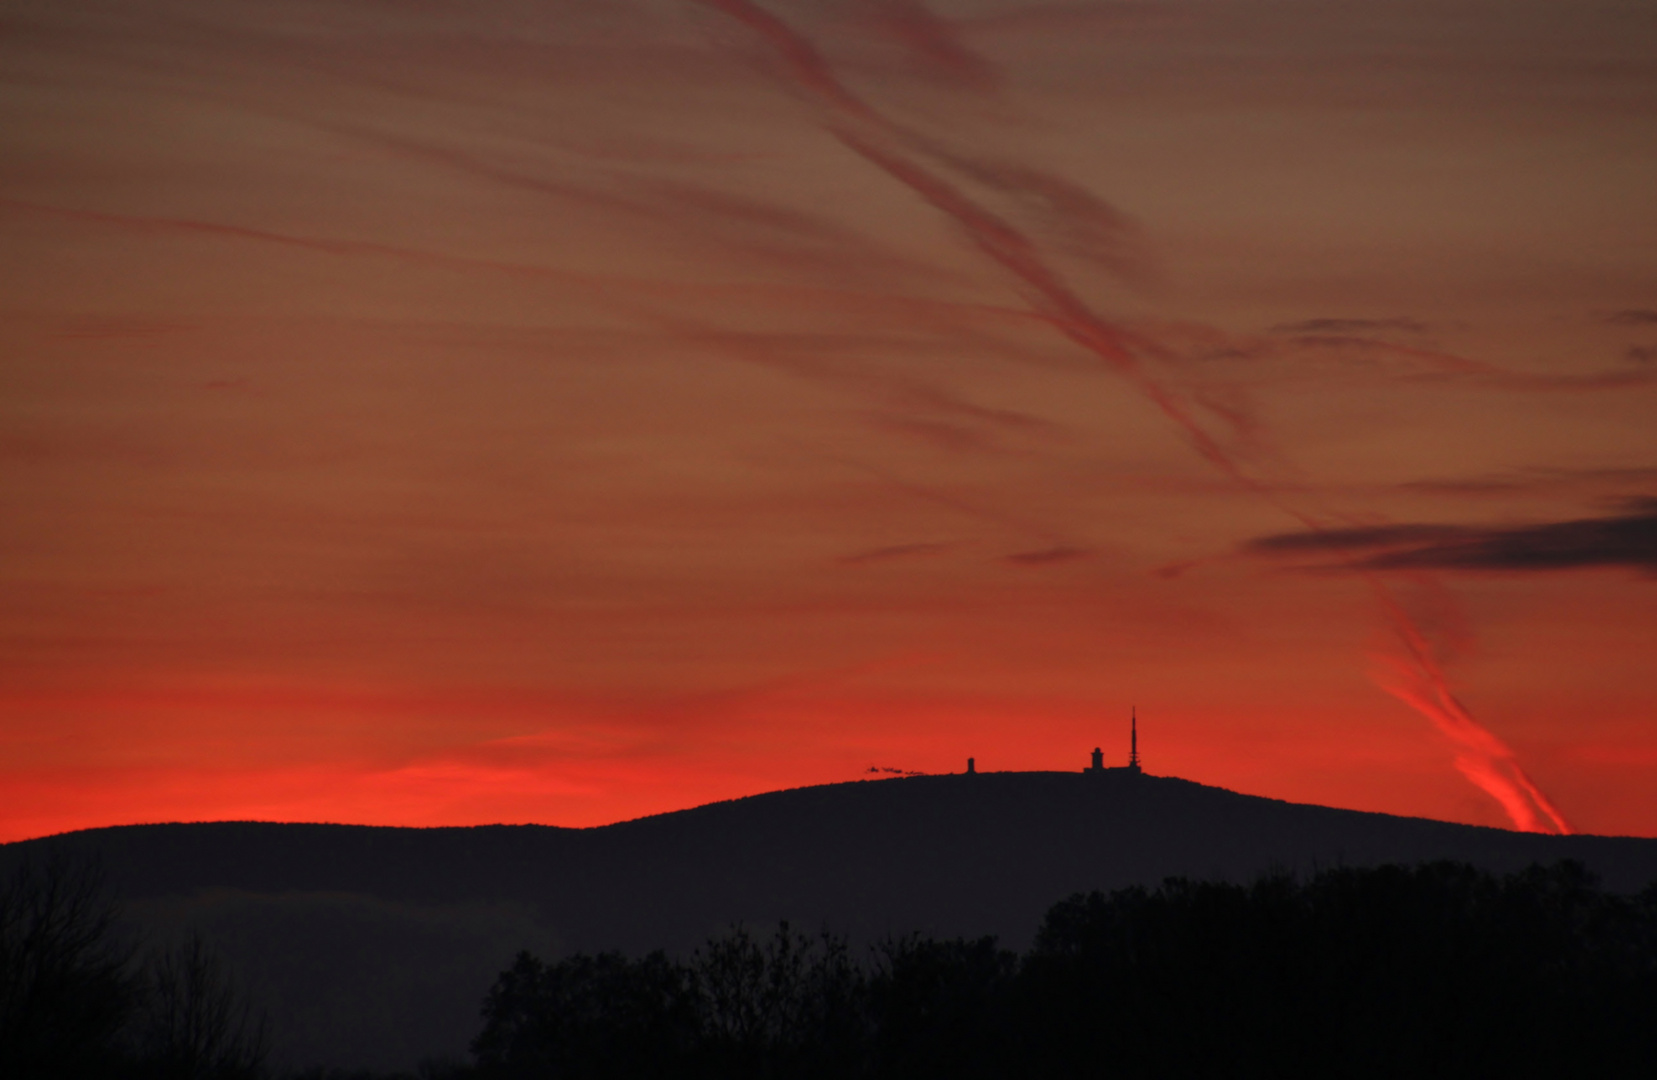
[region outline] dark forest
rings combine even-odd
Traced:
[[[1023,955],[1000,947],[995,938],[935,940],[912,934],[859,951],[833,932],[735,927],[684,957],[577,954],[552,963],[523,952],[486,995],[470,1062],[427,1063],[425,1076],[624,1078],[1051,1077],[1637,1075],[1657,1059],[1657,885],[1632,898],[1602,890],[1581,865],[1567,861],[1502,877],[1460,863],[1264,875],[1248,886],[1170,878],[1160,887],[1074,895],[1052,906]],[[90,871],[58,866],[20,870],[0,896],[0,1073],[10,1078],[120,1076],[230,1080],[265,1077],[266,1040],[256,1015],[200,940],[160,952],[119,942],[113,908]],[[317,1068],[307,1078],[369,1077]]]

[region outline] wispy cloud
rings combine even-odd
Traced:
[[[824,707],[821,736],[777,717],[798,691],[720,692],[920,643],[951,658],[925,675],[880,675],[894,693],[875,741],[846,751],[844,770],[911,757],[937,701],[942,744],[961,740],[958,704],[1002,685],[1075,687],[1086,698],[1153,675],[1135,652],[1086,647],[1132,634],[1166,661],[1165,709],[1183,693],[1193,727],[1246,717],[1263,744],[1289,712],[1204,688],[1242,659],[1323,715],[1371,716],[1391,700],[1310,677],[1352,660],[1331,596],[1374,585],[1368,620],[1397,628],[1385,663],[1467,772],[1521,827],[1550,827],[1502,736],[1529,721],[1482,669],[1488,731],[1450,693],[1446,622],[1417,595],[1469,564],[1541,567],[1535,522],[1644,513],[1595,500],[1657,490],[1639,436],[1657,366],[1657,318],[1635,262],[1596,241],[1598,221],[1644,222],[1630,157],[1592,199],[1542,142],[1584,117],[1624,142],[1637,125],[1625,75],[1650,44],[1620,30],[1613,52],[1560,51],[1548,20],[1485,24],[1337,2],[1310,24],[1267,3],[1009,0],[974,14],[956,0],[731,0],[513,5],[168,1],[164,11],[71,0],[10,19],[0,49],[29,93],[1,138],[6,319],[4,626],[9,682],[302,687],[350,678],[416,695],[378,706],[269,695],[246,707],[270,731],[313,724],[402,750],[317,790],[359,785],[358,800],[282,803],[280,778],[201,788],[195,813],[246,811],[239,787],[274,784],[264,806],[359,818],[380,798],[404,820],[603,820],[812,778],[860,707]],[[1267,754],[1190,774],[1233,785],[1251,768],[1271,793],[1376,809],[1466,817],[1457,784],[1430,793],[1369,760],[1338,777]],[[1556,688],[1577,678],[1645,708],[1596,644],[1557,659],[1531,613],[1487,612]],[[121,700],[86,704],[85,745],[160,754],[153,730],[225,711]],[[1638,650],[1644,623],[1623,573],[1573,578],[1571,597]],[[1328,539],[1253,553],[1338,571],[1285,578],[1226,552],[1241,538],[1290,529]],[[46,755],[80,738],[27,704],[0,719]],[[1276,629],[1213,651],[1187,648],[1189,628],[1249,619]],[[1375,201],[1376,155],[1440,167]],[[1327,124],[1331,103],[1377,105],[1406,123],[1350,128]],[[1487,151],[1540,164],[1489,186],[1463,166]],[[530,699],[415,700],[426,687],[519,687]],[[1485,125],[1480,107],[1547,101],[1537,125]],[[767,762],[722,789],[705,786],[741,746]],[[995,706],[984,723],[1010,733],[1038,710]],[[283,755],[329,754],[323,735],[293,735]],[[1388,732],[1399,761],[1419,752],[1406,724]],[[1595,5],[1548,17],[1604,30]],[[583,792],[539,802],[537,776]],[[1491,260],[1474,236],[1500,236],[1514,258]],[[1315,752],[1356,744],[1336,722]],[[479,818],[414,809],[467,804]]]
[[[1093,557],[1095,553],[1088,549],[1065,546],[1013,553],[1005,556],[1002,561],[1013,565],[1031,567],[1047,566],[1078,561]]]
[[[1419,622],[1409,616],[1391,594],[1372,579],[1375,595],[1390,619],[1400,647],[1397,652],[1375,656],[1377,684],[1429,719],[1455,749],[1454,765],[1472,783],[1495,799],[1520,831],[1572,833],[1569,822],[1523,768],[1513,750],[1493,732],[1479,723],[1454,692]]]
[[[1426,333],[1429,328],[1426,324],[1410,318],[1329,318],[1325,317],[1278,324],[1271,327],[1271,332],[1281,334],[1356,334],[1395,331],[1416,334]]]
[[[1629,567],[1657,573],[1657,499],[1639,499],[1620,515],[1505,527],[1420,524],[1407,524],[1288,533],[1257,538],[1244,546],[1249,553],[1266,555],[1328,554],[1343,558],[1332,567],[1366,571],[1421,570],[1541,572],[1600,567]]]
[[[1397,486],[1408,492],[1461,498],[1471,496],[1501,496],[1552,493],[1611,497],[1614,503],[1618,494],[1657,486],[1657,467],[1630,467],[1580,468],[1540,467],[1461,477],[1432,478],[1405,482]]]
[[[869,21],[891,39],[903,46],[911,59],[911,72],[952,86],[983,90],[997,86],[1000,81],[1000,72],[981,55],[969,47],[958,32],[954,23],[937,15],[919,0],[865,0]]]
[[[1237,396],[1193,391],[1164,369],[1178,357],[1162,345],[1101,312],[1051,255],[1053,228],[1032,228],[1024,218],[985,196],[987,190],[1018,212],[1032,205],[1054,220],[1076,222],[1117,277],[1132,282],[1133,261],[1118,254],[1132,252],[1130,224],[1110,207],[1068,183],[1031,169],[994,167],[980,159],[946,153],[893,120],[843,82],[833,64],[808,36],[752,0],[701,0],[766,40],[797,88],[815,98],[824,115],[823,126],[847,148],[950,221],[973,249],[1017,283],[1032,312],[1149,402],[1182,434],[1188,446],[1233,484],[1268,501],[1315,533],[1324,527],[1316,515],[1282,501],[1249,459],[1226,435],[1263,446],[1264,435],[1245,402]],[[1342,334],[1298,337],[1297,342],[1317,348],[1357,348],[1410,355],[1440,375],[1469,376],[1514,389],[1601,389],[1642,383],[1641,373],[1616,372],[1585,377],[1516,375],[1479,361]],[[1540,807],[1559,832],[1569,828],[1507,752],[1508,770],[1488,765],[1500,755],[1486,754],[1474,768],[1467,754],[1457,758],[1471,779],[1498,799],[1519,829],[1545,828],[1530,807]],[[1059,546],[1005,557],[1013,565],[1037,566],[1067,562],[1088,555],[1083,549]],[[1451,737],[1464,730],[1499,746],[1499,741],[1459,708],[1452,723],[1434,715],[1425,696],[1416,703]],[[1419,636],[1419,631],[1378,580],[1371,580],[1379,601],[1388,609],[1401,634]],[[1418,659],[1400,660],[1401,666],[1448,698],[1448,686],[1441,674]],[[1216,418],[1223,424],[1223,437],[1210,427]]]
[[[1657,383],[1657,371],[1610,368],[1585,372],[1533,372],[1518,370],[1445,350],[1399,343],[1355,333],[1300,333],[1288,340],[1294,350],[1361,360],[1399,381],[1430,382],[1461,382],[1514,392],[1592,392],[1643,387]]]

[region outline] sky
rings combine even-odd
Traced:
[[[1657,9],[1642,0],[1080,0],[394,0],[0,1],[0,841],[131,822],[249,819],[436,826],[519,821],[583,827],[791,786],[930,772],[1083,768],[1093,747],[1124,764],[1132,709],[1147,771],[1277,798],[1510,828],[1657,836],[1657,68]]]

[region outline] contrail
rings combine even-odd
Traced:
[[[900,144],[914,141],[899,127],[844,85],[817,47],[776,16],[746,0],[695,0],[748,26],[778,50],[800,84],[838,117],[825,125],[844,145],[901,183],[956,222],[979,250],[1026,285],[1034,312],[1128,380],[1181,429],[1198,453],[1233,480],[1258,491],[1260,487],[1198,422],[1189,406],[1151,376],[1134,348],[1146,345],[1096,314],[1042,258],[1037,245],[1015,227],[979,204],[947,179],[881,142]]]
[[[1325,531],[1318,519],[1289,505],[1254,477],[1199,423],[1191,403],[1156,379],[1147,369],[1139,351],[1161,352],[1155,346],[1122,330],[1095,312],[1042,257],[1037,243],[901,148],[928,148],[851,90],[812,42],[774,14],[747,0],[694,0],[750,28],[779,54],[797,83],[827,109],[826,128],[847,147],[954,221],[978,250],[1024,284],[1031,310],[1136,388],[1180,430],[1197,453],[1231,481],[1264,498],[1314,532]],[[1452,693],[1420,629],[1373,573],[1364,575],[1404,645],[1404,656],[1396,663],[1402,680],[1385,688],[1428,717],[1458,749],[1456,765],[1469,780],[1497,799],[1518,830],[1570,832],[1565,819],[1518,765],[1515,755],[1498,737],[1477,723]]]
[[[1253,477],[1197,419],[1199,406],[1221,415],[1214,407],[1168,387],[1149,370],[1145,359],[1175,360],[1166,348],[1103,319],[1053,270],[1032,238],[976,200],[923,160],[944,165],[962,178],[1005,192],[1038,194],[1060,214],[1085,212],[1099,219],[1099,208],[1069,205],[1080,191],[1058,179],[1028,170],[1017,172],[949,154],[889,119],[846,86],[813,43],[779,18],[748,0],[695,0],[749,27],[781,56],[797,83],[826,108],[825,128],[850,149],[954,221],[979,251],[1022,283],[1030,315],[1050,325],[1130,383],[1182,432],[1194,450],[1230,481],[1264,499],[1314,533],[1327,530],[1317,518],[1283,501],[1272,489]],[[1421,632],[1379,579],[1364,573],[1399,635],[1404,654],[1392,660],[1404,678],[1387,689],[1422,712],[1458,747],[1457,767],[1502,804],[1518,829],[1569,831],[1563,818],[1518,765],[1512,750],[1478,724],[1454,697]],[[599,278],[544,266],[462,256],[374,242],[302,236],[199,220],[141,217],[0,199],[0,208],[39,213],[110,226],[215,236],[223,239],[279,245],[340,257],[366,257],[555,281],[585,290],[610,306],[641,312],[617,294],[671,291],[662,283]],[[1452,372],[1483,377],[1513,388],[1600,389],[1644,380],[1624,373],[1575,379],[1515,376],[1461,358],[1391,347]],[[956,507],[986,517],[983,508]],[[937,24],[928,22],[924,32],[937,34]],[[910,297],[906,304],[925,306],[925,302]]]
[[[1501,803],[1516,827],[1523,831],[1554,831],[1564,835],[1573,832],[1564,817],[1521,768],[1513,751],[1494,734],[1477,723],[1452,692],[1424,634],[1385,587],[1372,576],[1366,574],[1379,602],[1392,622],[1407,659],[1385,658],[1399,677],[1395,680],[1380,680],[1382,687],[1429,718],[1458,749],[1455,765],[1466,777]]]

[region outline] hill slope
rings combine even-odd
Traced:
[[[1182,781],[1111,770],[1101,774],[1005,773],[858,782],[777,792],[594,829],[511,826],[429,829],[243,823],[137,826],[95,830],[0,847],[0,863],[51,847],[96,853],[137,924],[158,938],[197,925],[230,954],[271,1010],[285,1060],[405,1068],[426,1053],[462,1053],[486,986],[520,946],[541,951],[687,949],[737,921],[826,925],[865,941],[886,933],[997,934],[1012,948],[1026,947],[1046,907],[1072,892],[1159,881],[1168,876],[1246,879],[1275,866],[1308,872],[1316,866],[1454,859],[1501,871],[1570,857],[1584,862],[1613,889],[1631,891],[1657,879],[1657,839],[1546,836],[1280,802]]]

